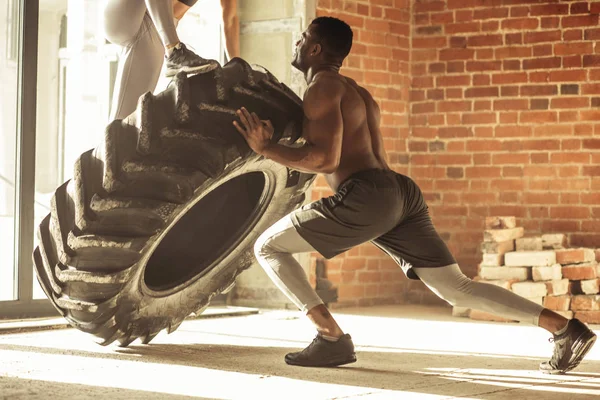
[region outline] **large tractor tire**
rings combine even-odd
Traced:
[[[266,70],[237,58],[224,65],[189,77],[181,72],[165,91],[157,95],[147,93],[140,98],[136,112],[123,120],[115,120],[107,126],[103,143],[98,148],[83,153],[75,164],[74,177],[58,188],[53,197],[51,211],[38,228],[39,245],[33,255],[38,280],[51,302],[72,326],[98,337],[102,346],[117,341],[125,347],[138,337],[147,344],[165,327],[170,334],[192,313],[201,313],[208,305],[212,297],[229,289],[239,274],[254,263],[253,245],[258,236],[273,223],[300,205],[315,175],[298,172],[254,154],[232,124],[236,109],[243,106],[274,123],[274,142],[297,147],[302,120],[302,101]]]

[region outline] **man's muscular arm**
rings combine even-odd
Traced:
[[[302,136],[307,141],[306,145],[299,148],[292,148],[277,144],[267,146],[260,152],[264,156],[288,167],[305,172],[330,174],[334,172],[339,165],[342,145],[343,123],[341,109],[341,101],[344,91],[344,85],[336,78],[324,76],[318,78],[309,86],[304,97],[303,106],[305,116]]]

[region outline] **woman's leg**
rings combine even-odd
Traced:
[[[144,0],[109,0],[106,4],[104,12],[105,35],[111,42],[121,46],[121,51],[115,84],[109,120],[123,119],[129,115],[135,110],[139,97],[145,93],[154,90],[158,81],[164,58],[164,49],[157,31],[146,9]]]
[[[155,25],[165,49],[170,49],[174,47],[180,42],[176,30],[173,11],[173,4],[168,0],[145,0],[146,6],[151,17]]]
[[[197,1],[198,0],[172,0],[173,12],[173,14],[176,20],[181,20],[185,14]]]
[[[240,57],[240,48],[239,19],[237,9],[237,0],[221,0],[223,28],[225,39],[227,58],[230,60],[236,57]]]
[[[147,11],[144,0],[104,0],[104,33],[106,38],[112,43],[124,47],[131,45],[138,38],[144,17]]]

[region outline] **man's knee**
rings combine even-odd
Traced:
[[[265,233],[261,234],[254,244],[254,251],[255,257],[259,260],[265,257],[266,251],[265,247],[268,240],[268,235],[265,235],[266,231]]]
[[[469,296],[469,287],[473,282],[471,279],[467,278],[467,280],[461,280],[460,284],[446,284],[450,282],[445,282],[432,288],[437,295],[441,298],[446,301],[450,304],[454,306],[460,306],[465,303]]]
[[[254,245],[254,252],[255,256],[259,261],[271,256],[278,251],[271,245],[273,241],[274,235],[273,229],[269,228],[259,236]]]

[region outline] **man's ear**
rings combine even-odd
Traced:
[[[314,44],[311,50],[310,55],[314,56],[318,55],[322,52],[322,48],[321,44],[320,44],[316,43],[318,44]]]

